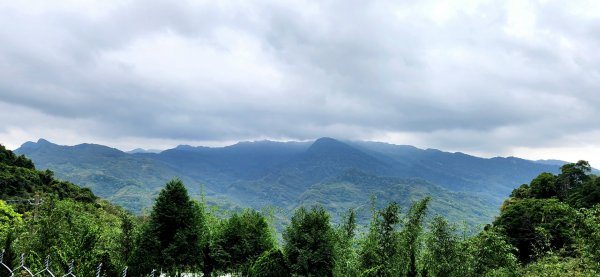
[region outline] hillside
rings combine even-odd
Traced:
[[[37,143],[27,142],[14,152],[23,154],[32,159],[39,168],[52,170],[59,179],[67,180],[83,187],[91,188],[96,195],[107,199],[128,209],[138,211],[144,207],[148,207],[151,203],[151,195],[156,193],[164,184],[168,180],[181,174],[162,163],[125,153],[116,149],[94,144],[84,144],[73,146],[62,146],[40,139]],[[192,179],[184,179],[191,184]]]
[[[128,153],[101,145],[87,144],[72,146],[60,146],[44,140],[26,143],[14,152],[30,157],[39,167],[53,170],[58,177],[91,188],[96,194],[134,211],[148,207],[160,187],[166,182],[176,176],[182,179],[193,195],[198,195],[202,189],[208,199],[222,206],[259,208],[270,205],[289,211],[300,205],[320,204],[332,211],[334,217],[349,207],[368,207],[371,194],[377,196],[382,202],[397,201],[405,206],[412,200],[428,195],[433,196],[432,210],[456,220],[467,220],[473,224],[491,221],[503,199],[516,187],[543,172],[558,173],[559,165],[542,163],[512,157],[486,159],[459,153],[451,153],[433,149],[422,150],[416,147],[372,142],[345,142],[329,138],[322,138],[312,142],[274,142],[270,141],[244,142],[225,147],[206,147],[180,146],[157,153],[139,151]]]

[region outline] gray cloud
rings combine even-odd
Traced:
[[[586,146],[598,139],[600,97],[596,96],[600,86],[600,62],[599,45],[600,15],[582,1],[507,2],[503,1],[289,1],[231,1],[127,1],[102,1],[78,6],[17,3],[0,4],[0,25],[12,27],[0,29],[0,104],[0,135],[14,145],[18,139],[34,137],[70,138],[130,140],[206,141],[225,141],[263,138],[286,139],[310,139],[322,136],[333,136],[351,139],[375,139],[484,153],[508,153],[517,148],[556,147],[576,143],[571,137],[581,134]],[[7,115],[19,112],[18,118]]]

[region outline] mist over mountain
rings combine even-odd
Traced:
[[[138,148],[128,151],[125,152],[129,154],[147,153],[158,153],[162,152],[162,150],[154,149],[149,149]]]
[[[277,142],[271,141],[241,142],[227,147],[198,147],[183,145],[157,153],[145,151],[124,152],[117,149],[95,144],[83,144],[72,146],[57,145],[42,139],[37,142],[27,142],[14,152],[30,157],[40,169],[52,169],[58,177],[92,189],[96,194],[134,211],[149,207],[158,190],[169,180],[176,177],[184,181],[193,195],[205,194],[208,199],[226,207],[247,207],[260,208],[270,206],[290,210],[301,205],[323,205],[335,215],[340,214],[349,208],[362,207],[365,217],[370,204],[370,197],[374,196],[382,203],[396,201],[406,207],[412,200],[429,195],[433,196],[432,211],[457,221],[465,220],[472,224],[489,222],[497,212],[502,200],[516,187],[543,172],[558,173],[561,164],[555,161],[533,161],[512,157],[487,159],[460,153],[453,153],[432,149],[420,149],[412,146],[362,141],[342,141],[330,138],[322,138],[309,142]]]

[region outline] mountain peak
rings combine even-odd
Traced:
[[[324,137],[318,139],[308,148],[307,153],[335,153],[341,151],[349,151],[353,152],[357,150],[350,146],[342,142],[332,138]]]
[[[322,137],[314,141],[315,144],[320,143],[342,143],[342,142],[333,138],[327,137]]]
[[[42,138],[41,138],[36,142],[28,141],[22,144],[19,149],[36,149],[41,147],[44,146],[54,145],[54,144]]]
[[[37,144],[43,144],[41,145],[46,144],[46,145],[49,144],[53,144],[47,140],[46,140],[42,138],[40,138],[39,140],[38,138]]]
[[[196,147],[189,145],[179,144],[181,145],[177,145],[174,149],[181,150],[192,150]]]
[[[311,159],[328,160],[337,162],[342,161],[346,165],[351,165],[358,168],[365,167],[372,168],[384,165],[379,160],[344,142],[331,138],[324,137],[316,140],[306,151],[306,157],[310,157]]]

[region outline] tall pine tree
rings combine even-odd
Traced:
[[[173,275],[181,275],[183,272],[196,269],[200,263],[201,257],[198,229],[199,225],[194,209],[194,205],[190,198],[184,185],[179,179],[169,181],[156,200],[148,224],[145,228],[139,241],[137,249],[134,254],[133,259],[138,266],[135,273],[140,274],[148,273],[153,269],[161,269]]]

